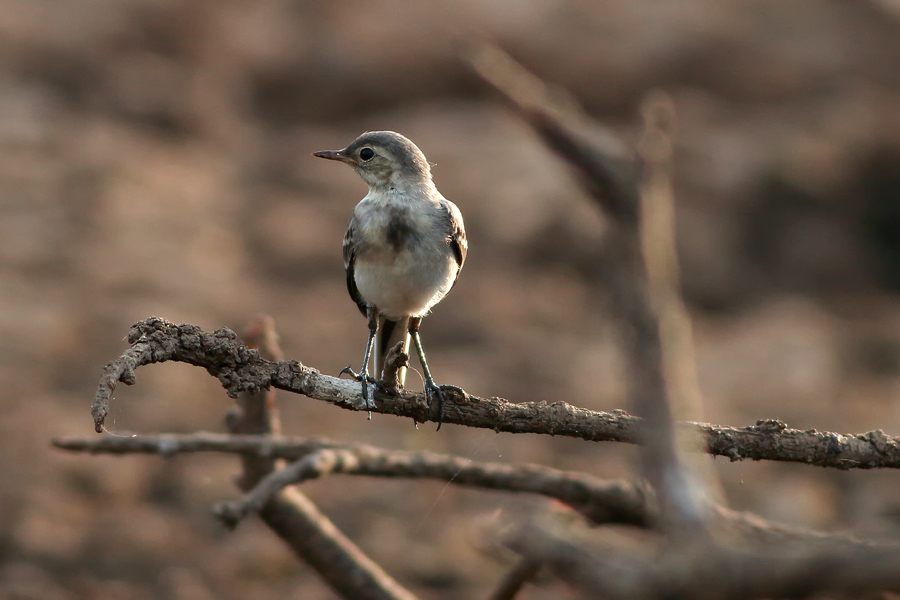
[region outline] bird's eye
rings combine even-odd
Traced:
[[[371,148],[365,147],[360,150],[359,155],[360,159],[364,161],[370,160],[374,157],[375,153]]]

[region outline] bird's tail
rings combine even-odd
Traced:
[[[403,340],[403,352],[408,353],[410,344],[410,336],[408,332],[408,318],[404,318],[398,321],[389,320],[379,315],[379,325],[374,345],[373,368],[372,373],[378,379],[383,378],[384,359],[389,349]],[[401,385],[405,384],[407,368],[401,368],[398,372],[398,377]]]

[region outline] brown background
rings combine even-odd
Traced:
[[[235,459],[215,456],[101,458],[67,455],[49,448],[53,435],[92,435],[89,406],[100,369],[123,350],[129,325],[152,314],[205,327],[239,327],[260,311],[274,316],[287,356],[333,374],[360,361],[367,327],[345,292],[340,243],[350,212],[366,187],[349,169],[310,157],[313,150],[340,148],[366,129],[395,129],[413,138],[433,163],[436,183],[467,217],[469,260],[456,288],[424,323],[423,335],[437,381],[516,401],[561,400],[600,410],[627,406],[622,363],[602,300],[595,248],[605,226],[563,167],[454,58],[462,35],[493,37],[536,73],[575,92],[590,113],[631,141],[637,133],[636,107],[647,90],[659,86],[672,93],[680,118],[677,180],[678,238],[708,420],[735,426],[778,417],[795,427],[854,432],[878,428],[900,435],[900,7],[896,0],[688,2],[499,0],[488,2],[340,1],[8,0],[0,15],[0,597],[49,600],[125,598],[221,599],[334,598],[333,594],[256,521],[226,534],[208,513],[212,502],[234,497]],[[303,488],[342,529],[413,591],[432,598],[484,597],[511,562],[487,542],[497,527],[547,509],[545,500],[450,488],[442,484],[335,477]],[[730,463],[716,460],[730,504],[784,522],[881,534],[900,532],[900,485],[894,472],[835,472],[794,465]],[[414,426],[408,421],[341,411],[303,398],[281,397],[285,432],[449,452],[476,460],[536,462],[612,477],[631,475],[635,449],[616,445]],[[115,433],[219,430],[230,401],[208,374],[181,364],[139,370],[137,387],[117,389],[110,425]],[[566,591],[543,581],[522,598],[557,598]]]

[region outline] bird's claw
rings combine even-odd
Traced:
[[[436,431],[439,431],[443,422],[443,411],[444,397],[442,391],[447,390],[451,390],[458,393],[463,396],[467,396],[466,392],[460,387],[453,385],[438,385],[433,382],[427,382],[425,387],[427,403],[429,408],[433,405],[433,401],[436,396],[438,403],[438,423]]]
[[[357,373],[349,366],[340,371],[339,376],[341,375],[348,374],[362,384],[362,394],[365,404],[366,409],[371,409],[376,408],[373,395],[371,397],[368,389],[370,384],[374,386],[376,390],[382,390],[382,384],[373,377],[363,373]],[[368,417],[371,419],[371,412]]]
[[[349,374],[354,379],[358,381],[362,381],[362,374],[356,372],[349,366],[342,369],[339,373],[339,377],[340,375]],[[380,382],[373,377],[366,374],[366,380],[367,382],[377,386]]]

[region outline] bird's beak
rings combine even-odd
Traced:
[[[314,152],[313,156],[321,158],[343,162],[351,164],[355,164],[356,162],[353,158],[346,154],[344,150],[340,150],[336,151],[322,151]]]

